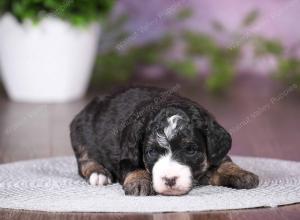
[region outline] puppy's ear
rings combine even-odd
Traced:
[[[144,133],[144,125],[143,121],[139,120],[130,122],[127,126],[124,127],[124,128],[121,135],[121,160],[125,159],[129,159],[130,160],[136,165],[138,165],[140,156],[139,154],[141,153],[140,151],[141,149],[139,148],[142,142],[142,140]]]
[[[204,117],[200,112],[201,117],[197,121],[198,127],[200,128],[200,132],[206,137],[207,150],[207,154],[209,162],[213,165],[218,165],[221,161],[227,154],[230,150],[232,141],[231,136],[212,116],[207,113],[201,112],[204,113]]]
[[[207,146],[207,150],[208,158],[212,165],[218,165],[221,161],[227,154],[230,150],[232,141],[231,136],[225,129],[214,120],[212,120],[206,125],[208,125],[206,130]]]

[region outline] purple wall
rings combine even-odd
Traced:
[[[224,1],[216,0],[151,0],[121,0],[117,6],[117,12],[127,12],[130,16],[129,22],[127,28],[131,34],[126,42],[120,42],[127,46],[148,40],[157,38],[165,31],[174,31],[180,28],[174,19],[175,12],[187,7],[193,9],[193,16],[184,22],[184,28],[190,28],[190,29],[210,34],[227,48],[240,46],[240,42],[248,40],[251,36],[258,35],[274,39],[279,39],[285,47],[288,55],[300,57],[300,30],[299,26],[300,14],[300,0],[254,0],[250,1],[238,0],[228,0]],[[241,70],[253,69],[260,73],[265,73],[275,68],[276,63],[272,57],[254,58],[250,47],[243,48],[244,56],[239,66]],[[257,19],[250,28],[241,28],[241,24],[243,20],[250,12],[256,10],[260,13]],[[213,21],[218,21],[226,28],[227,32],[222,34],[218,33],[212,26]],[[234,39],[232,37],[233,33],[240,33],[241,37]]]

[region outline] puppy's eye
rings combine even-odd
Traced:
[[[158,151],[154,149],[151,149],[147,151],[147,156],[150,158],[154,158],[158,157]]]
[[[192,156],[196,154],[197,152],[196,146],[192,145],[188,145],[185,149],[185,153],[189,156]]]

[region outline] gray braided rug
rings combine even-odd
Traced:
[[[218,187],[206,186],[197,188],[191,191],[188,195],[176,197],[159,196],[143,197],[139,197],[125,196],[120,185],[116,184],[103,187],[94,187],[89,185],[77,175],[77,169],[74,158],[70,157],[62,157],[13,163],[0,166],[0,207],[5,208],[59,212],[170,212],[237,209],[260,207],[271,207],[300,202],[300,162],[295,162],[261,158],[239,157],[233,157],[233,160],[242,167],[258,174],[261,182],[258,188],[249,190],[236,190],[223,187]]]

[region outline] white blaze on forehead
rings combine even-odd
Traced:
[[[170,146],[166,137],[165,136],[165,135],[157,133],[157,137],[156,139],[159,145],[164,148],[170,149]]]
[[[178,120],[182,119],[182,117],[178,115],[174,115],[172,116],[167,119],[168,123],[168,126],[164,128],[164,132],[168,140],[172,139],[176,134],[178,130],[182,128],[178,128],[177,124],[178,122]]]
[[[167,127],[164,128],[164,133],[162,134],[157,133],[157,135],[156,139],[158,143],[161,147],[166,148],[170,150],[170,145],[168,141],[172,139],[181,128],[181,127],[178,126],[178,121],[182,119],[182,117],[178,115],[174,115],[168,118],[167,119],[168,124]]]
[[[162,194],[176,195],[177,194],[183,194],[189,191],[192,186],[192,174],[190,168],[186,165],[184,165],[180,163],[172,158],[172,154],[169,152],[168,154],[164,155],[158,159],[158,160],[155,164],[152,170],[153,186],[155,191]],[[176,179],[176,184],[170,189],[165,183],[165,178],[170,178],[171,179],[175,177]]]

